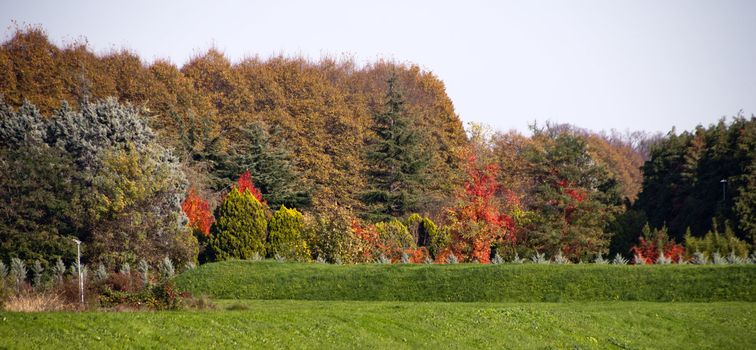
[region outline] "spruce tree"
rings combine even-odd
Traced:
[[[368,163],[368,190],[362,193],[362,199],[367,207],[365,218],[372,221],[383,221],[403,216],[416,208],[421,192],[428,158],[420,151],[418,134],[413,130],[404,105],[405,101],[397,86],[396,76],[392,75],[388,80],[388,90],[385,98],[384,113],[378,113],[373,116],[374,125],[373,130],[377,137],[370,142],[366,156]]]
[[[257,122],[239,130],[244,141],[231,149],[226,159],[218,165],[213,172],[216,177],[229,181],[233,179],[240,173],[249,171],[255,182],[255,186],[260,190],[265,201],[273,208],[284,205],[290,208],[303,208],[309,206],[311,199],[310,190],[292,161],[288,150],[281,146],[272,143],[271,136],[265,124]]]

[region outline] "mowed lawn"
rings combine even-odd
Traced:
[[[148,312],[22,313],[0,313],[0,348],[88,348],[311,348],[315,349],[336,348],[527,348],[690,349],[695,348],[756,349],[756,304],[745,302],[682,303],[625,302],[559,303],[465,303],[357,301],[225,300],[219,302],[215,311]]]
[[[341,348],[418,349],[490,348],[625,349],[756,349],[756,266],[693,266],[527,265],[339,265],[230,261],[205,265],[175,277],[176,285],[197,295],[207,295],[215,299],[216,309],[206,311],[39,313],[0,313],[0,348],[87,348],[300,348],[323,349]]]

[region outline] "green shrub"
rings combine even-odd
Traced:
[[[185,299],[191,298],[191,294],[184,292],[179,292],[171,282],[165,282],[153,286],[149,286],[139,291],[132,292],[132,291],[115,290],[106,284],[101,290],[98,297],[100,306],[108,308],[119,306],[133,307],[139,309],[145,308],[151,310],[182,310],[185,306]]]
[[[322,208],[313,215],[305,218],[305,235],[314,255],[327,262],[339,264],[344,263],[352,263],[360,261],[359,252],[360,240],[354,233],[352,229],[352,221],[354,218],[348,210],[337,206],[329,206],[326,208]]]
[[[380,244],[385,247],[384,252],[390,260],[399,260],[403,252],[408,249],[415,248],[416,246],[413,236],[411,235],[407,226],[397,219],[385,222],[380,222],[375,224],[375,228],[378,233]]]
[[[310,250],[304,237],[304,219],[302,214],[296,209],[289,209],[282,205],[273,215],[268,225],[269,230],[268,241],[268,252],[269,256],[279,256],[286,260],[306,261],[310,259]]]
[[[438,228],[432,221],[428,220],[427,225],[430,242],[428,249],[431,256],[435,258],[445,250],[450,245],[451,241],[451,236],[449,231],[447,227],[445,226]]]
[[[264,206],[246,189],[242,194],[235,187],[216,210],[215,215],[216,221],[212,224],[211,235],[208,246],[211,261],[218,261],[232,259],[250,259],[254,254],[265,255],[265,244],[267,233],[267,223]]]
[[[738,256],[744,258],[748,256],[749,247],[748,243],[736,237],[729,224],[725,225],[725,233],[719,233],[715,220],[712,229],[702,237],[693,237],[688,230],[685,235],[685,244],[687,252],[702,252],[707,258],[712,259],[715,252],[721,257],[733,252]]]

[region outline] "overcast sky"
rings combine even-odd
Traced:
[[[756,112],[756,1],[707,0],[695,1],[614,1],[370,1],[68,1],[0,0],[0,22],[9,29],[13,19],[20,24],[41,24],[53,42],[64,43],[84,36],[97,53],[124,47],[139,53],[144,59],[167,58],[179,65],[213,45],[224,51],[233,62],[250,55],[302,55],[315,59],[323,55],[352,55],[361,63],[381,58],[416,63],[442,78],[462,120],[482,122],[503,130],[514,129],[524,131],[531,120],[565,122],[596,130],[634,130],[667,131],[674,125],[680,131],[743,111],[748,116]]]

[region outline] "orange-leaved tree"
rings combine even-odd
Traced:
[[[209,236],[211,226],[214,220],[214,218],[210,210],[209,203],[198,195],[194,189],[190,189],[185,199],[182,204],[182,209],[189,221],[189,227],[205,236]]]

